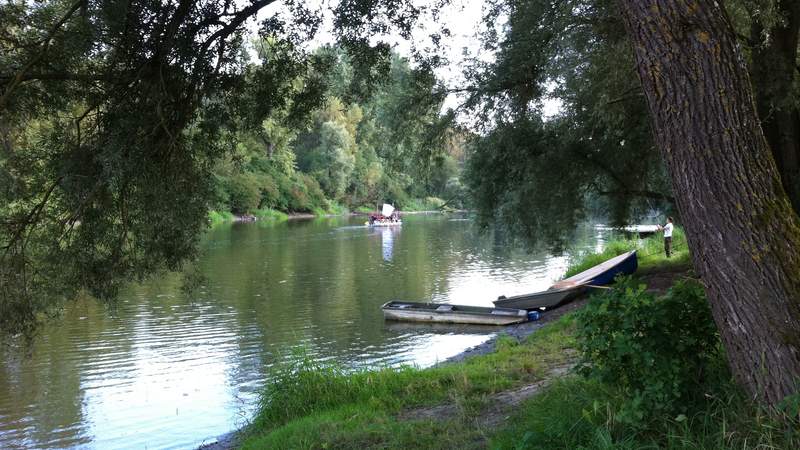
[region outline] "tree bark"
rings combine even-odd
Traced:
[[[762,123],[762,127],[775,159],[783,185],[796,211],[800,214],[800,115],[795,94],[795,82],[798,70],[796,65],[798,44],[800,33],[800,3],[795,0],[779,0],[777,7],[784,21],[770,30],[767,42],[762,44],[764,27],[758,20],[754,20],[751,35],[753,41],[759,43],[753,47],[751,70],[755,92],[757,109]]]
[[[749,75],[723,7],[715,0],[619,0],[636,59],[637,68],[650,110],[655,137],[671,176],[678,209],[685,226],[695,268],[702,279],[735,377],[753,397],[773,406],[797,391],[800,380],[800,219],[791,207],[757,116]]]

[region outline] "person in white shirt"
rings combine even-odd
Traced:
[[[673,217],[667,217],[667,223],[663,226],[659,225],[659,229],[664,231],[664,245],[666,257],[670,258],[672,251],[672,243],[673,221]]]

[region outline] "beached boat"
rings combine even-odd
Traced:
[[[497,306],[507,308],[531,309],[544,308],[550,308],[568,302],[581,294],[587,290],[586,285],[578,285],[562,288],[550,288],[544,291],[507,297],[501,296],[493,302]]]
[[[550,308],[568,302],[581,294],[593,286],[603,286],[611,283],[617,275],[622,274],[628,275],[634,273],[639,265],[635,250],[615,257],[573,276],[558,282],[545,291],[508,297],[502,296],[493,302],[496,306],[508,308],[532,309],[541,308]]]
[[[528,321],[527,311],[520,309],[481,307],[461,305],[389,301],[382,306],[385,319],[390,320],[421,322],[474,324],[493,325],[506,325]]]

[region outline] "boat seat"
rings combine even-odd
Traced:
[[[453,305],[441,305],[436,308],[436,311],[443,311],[441,312],[448,311],[453,311],[454,309]]]

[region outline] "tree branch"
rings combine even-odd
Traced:
[[[24,66],[20,69],[8,85],[4,94],[0,99],[0,110],[4,109],[6,103],[15,89],[22,83],[22,79],[29,70],[43,58],[47,51],[55,34],[85,2],[87,0],[79,0],[73,3],[64,16],[51,27],[44,41],[42,48],[37,55],[33,58]]]
[[[19,79],[19,82],[37,81],[109,81],[114,78],[110,75],[90,73],[80,74],[82,73],[55,72],[57,73],[27,73],[20,76],[17,74],[0,74],[0,81],[5,81],[15,79]]]
[[[272,3],[273,3],[277,0],[260,0],[254,2],[249,6],[236,13],[232,13],[232,20],[226,25],[215,32],[204,41],[200,53],[202,54],[206,52],[215,41],[226,38],[235,31],[243,23],[249,18],[255,15],[258,11]]]

